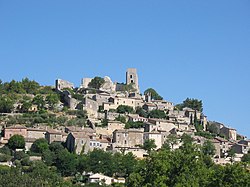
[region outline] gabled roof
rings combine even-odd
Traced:
[[[81,132],[72,132],[71,135],[76,139],[85,139],[90,137],[85,133]]]
[[[55,130],[56,129],[51,129],[47,130],[47,133],[52,134],[58,134],[60,135],[65,134],[63,132]]]
[[[10,126],[5,128],[6,129],[27,129],[25,126],[21,125],[14,125]]]
[[[220,137],[215,137],[214,139],[218,140],[220,142],[227,142],[229,141],[225,139]]]

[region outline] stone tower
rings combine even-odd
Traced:
[[[135,84],[134,85],[135,90],[136,88],[137,93],[141,92],[139,90],[139,86],[138,79],[137,70],[134,68],[129,68],[128,70],[127,68],[126,77],[126,83],[127,85],[131,83]]]

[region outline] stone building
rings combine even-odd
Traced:
[[[126,77],[126,83],[127,85],[132,83],[133,85],[134,83],[134,88],[135,88],[137,93],[140,93],[139,86],[139,82],[137,72],[138,71],[134,68],[129,68],[128,70],[127,68]]]
[[[81,84],[80,88],[88,88],[89,83],[91,82],[92,78],[83,78],[81,82]]]
[[[118,108],[118,106],[122,105],[126,105],[132,107],[134,109],[136,109],[136,107],[141,107],[143,104],[143,100],[140,98],[136,98],[122,97],[114,96],[116,97],[111,97],[107,100],[109,101],[105,103],[103,103],[103,106],[104,110],[110,111],[108,110],[113,109],[114,109],[114,110]]]
[[[45,138],[45,135],[47,131],[46,129],[34,128],[27,128],[27,138],[36,139]]]
[[[215,156],[221,158],[223,158],[227,156],[227,153],[231,147],[231,145],[229,141],[223,138],[219,137],[216,137],[212,140],[211,141],[215,146],[216,152]]]
[[[145,132],[162,131],[171,132],[169,131],[173,129],[174,128],[176,128],[176,125],[171,121],[163,119],[157,119],[149,118],[148,121],[149,122],[145,124]]]
[[[154,140],[155,142],[156,147],[157,145],[156,149],[160,149],[162,146],[164,142],[163,134],[159,132],[144,132],[143,137],[144,142],[147,140]]]
[[[134,129],[124,129],[120,130],[115,130],[113,133],[113,147],[135,147],[139,145],[143,145],[143,132],[142,130]]]
[[[228,139],[236,141],[237,139],[237,133],[236,129],[228,127],[225,127],[225,126],[220,129],[220,134],[223,135]]]
[[[244,144],[241,144],[237,143],[233,145],[232,148],[235,152],[237,154],[247,154],[250,149],[250,147]]]
[[[60,79],[57,79],[55,85],[56,83],[56,90],[62,90],[67,88],[72,89],[74,88],[74,84],[68,81]]]
[[[12,126],[11,126],[4,128],[4,138],[5,140],[9,140],[13,135],[22,135],[25,139],[27,136],[27,128],[25,126],[19,125],[14,125]]]
[[[90,138],[87,134],[80,132],[71,132],[68,136],[66,140],[66,148],[71,152],[75,152],[76,154],[80,154],[81,152],[86,153],[90,150]]]
[[[171,102],[170,102],[163,100],[153,100],[152,103],[155,104],[158,110],[173,110],[174,108],[174,104]]]
[[[146,118],[142,117],[137,114],[129,114],[128,116],[129,120],[127,121],[136,122],[148,122],[148,118]]]
[[[157,108],[156,104],[150,103],[144,103],[142,107],[143,109],[149,112],[150,111],[158,109]]]
[[[101,138],[97,138],[94,134],[90,134],[85,132],[71,132],[68,136],[66,140],[66,145],[67,149],[71,152],[74,152],[74,150],[76,154],[87,153],[90,151],[92,151],[95,149],[101,149],[105,151],[106,151],[110,143],[107,139],[100,137]]]
[[[108,121],[108,126],[106,127],[96,127],[96,134],[99,135],[106,135],[111,137],[114,131],[116,130],[120,130],[125,128],[125,124],[121,122],[117,121]]]
[[[85,97],[83,103],[84,103],[83,108],[83,110],[86,110],[89,116],[92,117],[97,118],[98,114],[99,107],[98,103],[94,100],[87,97]]]
[[[68,107],[72,110],[76,109],[76,108],[79,103],[79,101],[77,99],[73,98],[71,94],[68,90],[64,90],[62,93],[62,94],[64,101]]]
[[[52,129],[51,130],[47,130],[47,131],[45,135],[45,139],[47,139],[47,140],[50,145],[52,142],[65,142],[67,137],[67,134],[63,132]]]

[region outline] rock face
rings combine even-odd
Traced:
[[[110,77],[106,76],[104,77],[105,83],[101,86],[100,90],[103,91],[107,92],[112,93],[116,91],[115,85],[112,81]]]

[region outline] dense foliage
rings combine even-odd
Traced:
[[[202,147],[192,143],[192,138],[185,134],[181,137],[182,145],[179,149],[171,150],[172,146],[177,143],[177,137],[173,135],[168,137],[168,140],[161,150],[155,151],[156,146],[153,141],[146,141],[142,146],[148,153],[148,157],[142,160],[137,160],[132,153],[113,153],[107,152],[97,149],[87,154],[76,155],[67,151],[62,144],[55,142],[49,145],[45,140],[41,139],[36,141],[33,151],[42,155],[42,162],[38,161],[31,162],[28,155],[21,151],[14,154],[15,163],[17,167],[13,168],[0,167],[0,186],[25,186],[25,184],[36,186],[74,186],[74,183],[79,184],[82,182],[86,182],[86,178],[78,176],[84,172],[102,173],[111,177],[124,177],[127,179],[126,186],[140,187],[157,186],[206,186],[211,187],[216,186],[220,187],[229,186],[250,186],[250,174],[245,165],[240,163],[223,166],[216,165],[212,162],[211,157],[214,153],[214,148],[210,141],[206,141]],[[0,155],[4,154],[9,155],[11,152],[8,147],[0,148]],[[66,177],[70,176],[72,180],[66,181],[61,176]],[[249,162],[247,156],[244,161]],[[87,184],[90,186],[99,186]]]
[[[155,100],[163,100],[163,97],[158,94],[153,88],[148,88],[148,89],[144,91],[144,95],[150,94],[152,99]]]
[[[103,78],[99,77],[94,77],[88,85],[90,88],[99,89],[100,89],[100,88],[105,82],[105,80]]]
[[[154,110],[153,110],[149,112],[148,117],[153,118],[162,119],[166,119],[167,117],[166,113],[164,111],[160,110],[156,110],[158,109]]]
[[[134,111],[133,107],[132,107],[125,105],[119,105],[116,110],[118,114],[119,113],[123,114],[128,113],[133,113]]]
[[[179,186],[183,187],[187,186],[204,186],[211,187],[218,186],[216,187],[233,186],[250,186],[250,174],[248,170],[240,163],[229,165],[223,166],[215,165],[212,161],[209,155],[213,153],[209,150],[209,146],[205,149],[200,149],[197,145],[193,145],[190,137],[187,136],[182,138],[183,146],[171,152],[170,149],[163,149],[157,152],[150,152],[149,156],[138,164],[135,171],[129,176],[127,183],[128,186],[138,187],[159,186],[165,187],[170,186]]]
[[[21,149],[25,147],[25,140],[23,136],[21,135],[13,135],[8,141],[8,147],[13,150],[17,149]]]
[[[194,99],[187,98],[187,99],[182,102],[184,103],[178,104],[175,106],[177,109],[181,110],[186,107],[190,108],[194,110],[200,111],[201,112],[203,111],[203,107],[202,100]]]

